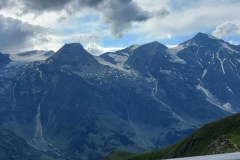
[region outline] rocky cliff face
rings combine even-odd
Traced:
[[[239,111],[239,90],[233,85],[239,83],[238,71],[240,55],[238,46],[234,46],[213,37],[201,33],[175,48],[168,48],[158,42],[154,42],[140,46],[132,46],[120,51],[104,54],[99,57],[93,57],[78,43],[64,45],[61,49],[46,60],[41,62],[30,63],[17,71],[16,76],[9,79],[8,87],[4,88],[1,96],[2,100],[0,104],[1,124],[23,137],[31,144],[42,150],[51,150],[57,154],[75,159],[98,159],[113,150],[120,149],[136,152],[164,147],[181,139],[203,124],[226,116]]]
[[[11,60],[10,59],[8,54],[2,54],[0,51],[0,68],[5,66],[9,63],[10,63]]]

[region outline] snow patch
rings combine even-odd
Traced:
[[[173,72],[170,70],[166,70],[160,69],[160,73],[161,72],[165,74],[169,75]]]
[[[193,41],[191,44],[189,41],[190,45],[191,46],[197,46],[198,48],[198,43],[197,45],[194,38],[192,39]]]
[[[179,46],[171,48],[169,48],[165,51],[170,54],[171,58],[170,62],[179,63],[186,64],[186,61],[178,57],[177,54],[179,52],[185,48],[183,45],[179,45]]]
[[[128,56],[121,56],[114,53],[111,53],[107,55],[112,58],[113,58],[115,62],[120,63],[120,65],[124,63],[128,58]]]
[[[240,76],[239,76],[237,68],[235,64],[230,60],[230,63],[235,67],[237,76],[240,78]],[[238,60],[238,59],[237,58],[237,60]]]
[[[229,102],[225,104],[224,103],[223,108],[225,108],[225,110],[230,111],[233,109],[231,108],[232,106]]]
[[[233,91],[227,86],[228,91],[229,91],[233,93]]]
[[[203,68],[202,64],[198,61],[200,60],[197,60],[197,61],[202,68]]]
[[[202,76],[202,80],[204,78],[208,71],[208,70],[205,69],[203,72]]]
[[[131,52],[132,51],[140,47],[140,45],[139,45],[135,44],[137,45],[132,45],[130,48]]]
[[[240,53],[236,50],[235,50],[228,45],[229,44],[224,43],[220,43],[223,47],[224,48],[232,52]]]
[[[235,67],[237,66],[230,60],[230,63]]]
[[[218,38],[217,38],[212,35],[208,35],[208,36],[210,39],[219,40]]]
[[[231,107],[229,108],[228,106],[230,105],[223,104],[225,105],[221,105],[221,103],[219,103],[209,91],[199,84],[199,85],[196,86],[197,89],[202,91],[206,96],[206,100],[213,104],[214,105],[226,111],[233,113]]]
[[[216,55],[217,53],[217,59],[220,61],[221,67],[223,74],[225,74],[225,72],[223,64],[226,59],[226,57],[223,61],[219,56],[219,52],[222,48],[222,47],[217,51]]]
[[[196,57],[198,54],[199,50],[199,46],[197,46],[198,50],[197,48]]]
[[[42,76],[42,72],[43,71],[39,70],[39,68],[36,68],[37,71],[39,72],[41,80],[43,80]]]
[[[10,59],[14,62],[25,62],[25,63],[29,62],[42,61],[47,59],[50,55],[49,56],[43,55],[49,51],[38,51],[36,52],[32,51],[34,52],[29,52],[29,53],[25,55],[24,53],[11,54],[10,57]]]
[[[122,65],[117,65],[111,64],[111,63],[106,61],[102,58],[98,56],[94,56],[95,59],[100,63],[104,65],[106,65],[110,67],[118,69],[127,73],[131,73],[131,70],[128,70],[121,66]]]

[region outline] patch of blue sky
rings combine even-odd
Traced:
[[[195,34],[188,35],[182,36],[172,36],[171,38],[161,39],[163,40],[159,40],[157,41],[165,45],[179,45],[181,43],[186,41],[190,39],[197,34],[197,33]]]
[[[232,35],[225,37],[221,38],[224,40],[225,40],[225,41],[235,45],[239,45],[240,43],[240,35],[238,35],[234,34],[236,35]]]

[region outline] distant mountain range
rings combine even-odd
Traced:
[[[44,51],[32,51],[10,56],[10,61],[3,60],[0,55],[0,61],[6,62],[0,68],[0,124],[26,140],[30,144],[36,148],[45,151],[49,150],[57,155],[71,159],[83,159],[94,160],[102,158],[112,151],[117,149],[129,151],[134,153],[166,147],[185,137],[206,123],[222,118],[240,111],[240,46],[232,45],[224,41],[203,33],[198,33],[195,37],[173,48],[169,48],[157,42],[141,45],[134,45],[119,51],[106,53],[99,56],[90,55],[80,43],[65,44],[57,53]],[[20,57],[30,57],[40,55],[43,59],[32,59],[23,61]]]
[[[128,152],[122,151],[113,151],[111,154],[101,160],[153,160],[173,158],[187,157],[203,155],[216,154],[228,153],[233,152],[239,152],[240,140],[239,142],[240,125],[239,127],[240,117],[240,113],[234,115],[205,125],[187,137],[171,146],[157,151],[134,154]]]

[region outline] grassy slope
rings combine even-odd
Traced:
[[[103,160],[124,160],[128,159],[132,156],[134,155],[131,153],[119,150],[118,150],[116,151],[111,152],[108,156],[102,159]]]
[[[193,133],[193,134],[167,148],[160,150],[151,152],[147,152],[134,155],[127,157],[128,160],[154,160],[166,158],[172,158],[183,157],[203,155],[221,153],[225,153],[229,152],[240,151],[237,147],[240,147],[240,114],[236,114],[223,119],[207,124]],[[112,158],[107,160],[123,160],[121,159],[116,159]]]

